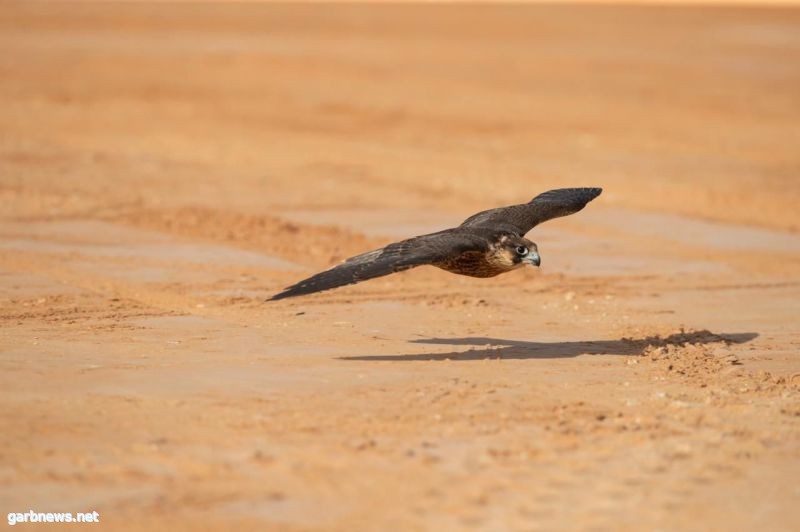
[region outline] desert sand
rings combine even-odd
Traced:
[[[0,3],[0,414],[0,512],[99,512],[102,530],[798,530],[800,516],[800,10],[790,8],[582,6],[105,5],[101,4]],[[547,222],[528,235],[538,243],[543,265],[487,280],[459,277],[428,267],[313,296],[266,304],[263,300],[285,286],[356,253],[405,237],[453,226],[477,210],[524,201],[545,190],[566,186],[603,186],[604,194],[575,216]]]

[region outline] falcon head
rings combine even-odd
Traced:
[[[528,264],[535,266],[540,266],[541,261],[536,244],[526,238],[515,235],[502,235],[494,247],[492,261],[507,269],[513,269]]]

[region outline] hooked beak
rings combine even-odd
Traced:
[[[534,266],[539,267],[541,263],[541,259],[538,253],[534,251],[530,251],[527,256],[522,260]]]

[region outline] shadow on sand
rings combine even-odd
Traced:
[[[752,341],[759,333],[724,333],[716,334],[706,330],[676,333],[666,337],[654,336],[637,339],[624,338],[616,340],[561,342],[531,342],[482,337],[448,338],[431,338],[412,340],[410,343],[462,346],[474,346],[469,349],[444,353],[401,354],[395,355],[369,355],[338,357],[343,360],[370,361],[423,361],[448,359],[461,361],[491,358],[514,359],[533,359],[566,358],[581,355],[640,355],[649,347],[673,345],[704,344],[719,342],[730,344],[739,344]]]

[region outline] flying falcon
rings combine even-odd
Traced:
[[[482,278],[495,276],[528,264],[539,266],[541,261],[536,244],[523,236],[534,227],[548,220],[576,213],[602,192],[602,188],[566,188],[548,191],[537,196],[528,203],[486,210],[469,217],[457,227],[430,234],[415,237],[355,256],[334,267],[294,284],[267,300],[271,301],[323,291],[426,265],[432,265],[456,274]]]

